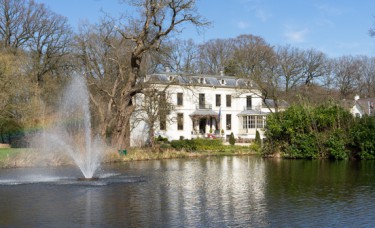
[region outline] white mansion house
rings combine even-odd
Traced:
[[[180,75],[168,72],[162,74],[156,74],[148,75],[144,80],[149,83],[158,91],[165,91],[166,94],[165,99],[173,105],[173,109],[168,114],[168,118],[159,118],[154,125],[155,138],[159,135],[170,140],[199,138],[215,138],[222,137],[227,139],[232,132],[237,140],[248,141],[255,138],[257,129],[263,138],[263,130],[267,116],[270,112],[269,108],[265,107],[260,96],[260,91],[255,88],[249,80],[221,75],[216,76],[202,75]],[[138,111],[138,118],[133,117],[132,120],[134,127],[131,134],[131,146],[142,146],[148,139],[149,126],[146,121],[138,120],[148,118],[145,112],[140,119]],[[144,95],[139,95],[135,101],[136,107],[144,101]]]

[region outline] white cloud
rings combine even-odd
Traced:
[[[250,25],[248,22],[244,21],[238,21],[237,23],[237,27],[240,29],[245,29],[249,27]]]
[[[255,13],[256,17],[260,19],[262,22],[266,22],[272,15],[271,14],[267,12],[262,9],[258,8]]]
[[[306,28],[299,30],[293,30],[289,29],[284,33],[284,37],[286,37],[288,41],[288,42],[297,43],[301,43],[305,41],[306,39],[306,37],[309,32],[310,31]]]
[[[316,8],[322,12],[320,13],[326,14],[324,15],[335,16],[339,16],[343,14],[344,14],[345,10],[341,9],[338,5],[334,6],[331,6],[327,4],[320,4],[322,5],[317,5]]]

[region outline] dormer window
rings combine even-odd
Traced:
[[[225,79],[221,79],[220,81],[221,85],[225,85],[226,83]]]
[[[168,80],[171,81],[173,81],[174,80],[174,76],[169,76]]]
[[[206,83],[205,78],[199,78],[199,83],[201,84],[205,84]]]

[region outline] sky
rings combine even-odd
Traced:
[[[198,12],[213,24],[203,32],[199,33],[194,29],[190,27],[185,28],[180,35],[180,39],[192,39],[199,44],[214,39],[221,39],[234,38],[243,34],[250,34],[262,37],[270,46],[289,45],[305,50],[312,48],[323,52],[332,58],[348,55],[356,56],[360,55],[375,56],[375,37],[369,37],[369,29],[375,25],[375,0],[197,0]],[[104,12],[116,17],[123,12],[127,12],[127,7],[118,0],[35,0],[39,3],[43,3],[54,12],[67,17],[71,26],[76,30],[80,23],[85,22],[96,23]]]

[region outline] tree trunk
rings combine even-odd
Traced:
[[[136,84],[136,79],[138,75],[139,69],[139,65],[136,65],[133,70],[130,74],[127,82],[121,92],[121,97],[118,112],[116,119],[116,125],[114,131],[114,135],[113,137],[115,141],[112,144],[116,146],[117,149],[122,149],[130,147],[130,120],[135,107],[132,102],[132,98],[137,94],[132,92]],[[132,54],[132,66],[133,64],[133,60],[134,56]]]

